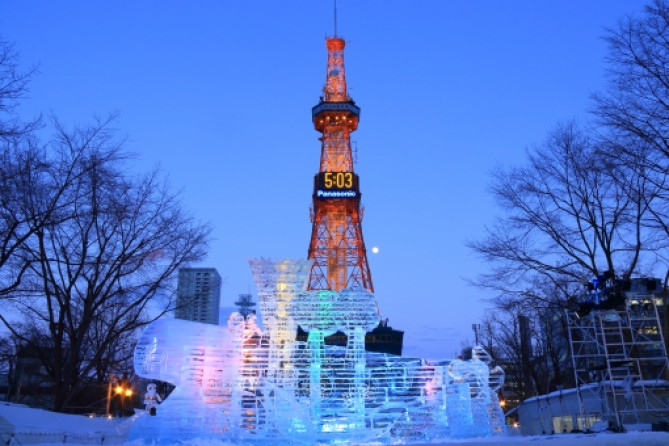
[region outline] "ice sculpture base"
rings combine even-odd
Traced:
[[[504,434],[503,416],[495,393],[504,381],[500,368],[489,369],[490,358],[480,346],[472,349],[472,360],[432,361],[364,351],[364,334],[379,322],[374,296],[365,290],[351,289],[340,292],[304,290],[311,262],[259,260],[251,263],[258,289],[265,330],[258,328],[254,314],[245,319],[234,312],[225,327],[178,320],[160,320],[149,326],[140,339],[135,352],[135,372],[145,378],[166,381],[177,387],[159,406],[155,416],[138,416],[128,439],[140,440],[145,444],[167,444],[199,438],[212,438],[238,444],[340,444],[423,442]],[[326,346],[323,338],[337,331],[345,332],[348,340],[346,347]],[[295,341],[297,325],[310,332],[306,342]]]

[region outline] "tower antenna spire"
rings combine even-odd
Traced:
[[[337,35],[337,2],[338,1],[334,0],[334,37],[338,36]]]

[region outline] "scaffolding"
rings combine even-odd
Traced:
[[[608,421],[611,427],[622,430],[624,425],[651,423],[666,420],[669,416],[669,367],[657,304],[655,296],[649,295],[642,298],[626,299],[625,304],[619,308],[603,310],[595,308],[588,312],[581,309],[567,312],[568,332],[578,400],[583,426],[590,427],[594,420]]]

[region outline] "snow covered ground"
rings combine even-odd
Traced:
[[[132,422],[132,418],[120,419],[90,418],[78,415],[66,415],[9,403],[0,403],[0,445],[17,446],[23,445],[50,446],[67,444],[72,445],[100,445],[115,444],[127,446],[139,446],[139,444],[124,441]],[[563,434],[548,436],[515,436],[462,440],[456,440],[446,443],[431,443],[432,446],[445,444],[467,446],[513,445],[518,444],[529,446],[628,446],[632,445],[653,446],[669,446],[669,432],[628,432],[623,434],[613,433],[579,434]],[[230,444],[220,440],[202,439],[185,442],[175,442],[175,444],[195,446],[226,446]]]

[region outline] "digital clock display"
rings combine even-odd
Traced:
[[[355,198],[359,197],[358,175],[352,172],[320,172],[315,177],[315,198]]]

